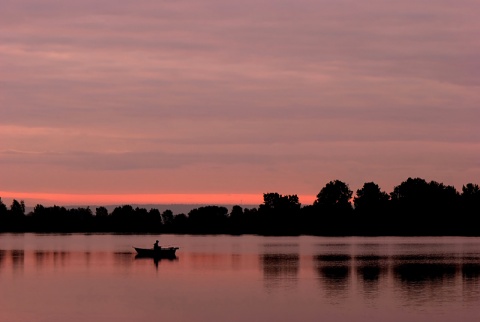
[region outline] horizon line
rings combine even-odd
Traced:
[[[14,199],[18,201],[22,200],[27,204],[58,205],[62,206],[83,205],[106,205],[129,204],[143,204],[190,205],[195,204],[204,205],[227,204],[240,205],[244,204],[246,205],[263,204],[263,193],[258,194],[208,193],[156,194],[83,194],[61,193],[45,193],[23,192],[0,191],[0,196],[5,204],[11,203]],[[298,195],[300,203],[312,204],[317,197],[313,195]]]

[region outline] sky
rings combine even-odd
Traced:
[[[297,194],[302,204],[311,204],[325,183],[337,179],[346,182],[353,191],[372,181],[388,192],[411,176],[455,186],[459,191],[466,183],[480,183],[480,2],[476,0],[252,0],[236,1],[214,0],[0,0],[0,196],[4,202],[16,198],[32,204],[189,203],[260,204],[264,193]]]

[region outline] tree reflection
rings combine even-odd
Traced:
[[[47,258],[49,253],[44,251],[35,251],[34,254],[36,267],[39,268],[41,268],[44,264],[44,263]]]
[[[480,277],[480,264],[474,263],[464,263],[462,266],[462,276],[463,280],[476,282],[479,281]]]
[[[263,275],[266,288],[270,290],[280,288],[291,288],[297,284],[297,277],[299,269],[299,254],[264,254],[260,256],[261,265],[263,270]]]
[[[410,305],[420,305],[427,302],[440,303],[447,303],[454,300],[459,290],[456,281],[456,277],[460,270],[459,258],[454,258],[447,256],[438,255],[434,256],[416,256],[399,256],[393,258],[393,265],[392,269],[394,278],[401,293],[398,293],[403,301]]]
[[[0,250],[0,269],[2,268],[5,257],[6,251],[4,250]]]
[[[70,255],[70,253],[69,252],[61,251],[55,251],[54,250],[53,255],[54,266],[60,266],[64,267],[66,264]]]
[[[350,277],[352,269],[354,270],[358,281],[363,289],[362,296],[366,298],[375,298],[381,295],[385,290],[380,287],[389,288],[387,284],[380,284],[381,279],[393,279],[395,292],[399,299],[410,305],[416,305],[429,302],[433,302],[439,304],[454,301],[455,297],[460,296],[470,301],[478,301],[480,297],[480,265],[477,258],[473,260],[471,258],[451,255],[409,255],[395,256],[373,255],[360,255],[354,256],[354,262],[349,254],[321,254],[313,257],[316,272],[327,298],[334,299],[336,304],[346,298],[348,292],[352,289]]]
[[[50,261],[53,260],[53,267],[65,267],[68,262],[71,253],[64,251],[46,251],[38,250],[33,253],[37,268],[40,268],[44,266],[49,266],[51,265]]]
[[[133,262],[132,253],[130,252],[115,252],[113,255],[115,265],[119,265],[121,267],[125,267],[132,266]]]
[[[446,280],[455,278],[457,270],[457,264],[453,263],[449,263],[425,261],[426,262],[401,262],[397,264],[394,264],[393,271],[397,280],[403,283],[410,284],[416,287],[421,287],[428,283],[438,283]]]
[[[91,253],[88,251],[84,253],[84,256],[86,267],[89,267],[90,265],[91,257]]]
[[[462,266],[462,295],[465,301],[478,301],[480,298],[480,264],[471,262],[469,263],[464,263]]]
[[[351,266],[351,256],[346,254],[323,254],[313,257],[316,264],[316,270],[325,289],[327,297],[336,298],[345,298],[348,291]]]
[[[22,250],[12,250],[11,252],[12,266],[14,271],[18,271],[23,270],[24,264],[24,251]]]
[[[384,276],[387,275],[388,269],[388,258],[384,256],[367,255],[365,256],[358,256],[355,258],[356,268],[357,277],[362,284],[364,294],[369,297],[376,297],[378,294],[379,280],[382,275]]]

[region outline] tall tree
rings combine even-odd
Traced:
[[[280,194],[276,193],[264,193],[263,195],[264,203],[259,206],[259,210],[265,210],[267,209],[272,210],[277,209],[275,210],[286,211],[299,210],[301,206],[299,199],[297,195],[286,195],[284,196]]]
[[[396,186],[391,194],[392,202],[392,207],[395,211],[398,222],[398,228],[407,234],[418,234],[423,235],[428,234],[432,235],[447,234],[454,234],[456,228],[452,226],[451,218],[457,209],[459,196],[458,193],[453,186],[446,186],[442,183],[434,181],[428,182],[420,178],[409,178],[398,186]]]
[[[477,184],[469,183],[468,184],[463,186],[462,188],[462,192],[461,196],[462,202],[466,204],[469,208],[472,207],[479,209],[480,209],[480,188]]]
[[[385,192],[381,190],[377,184],[373,182],[364,183],[362,188],[357,190],[356,195],[354,201],[355,210],[362,213],[369,212],[375,212],[385,207],[389,199],[389,195]]]
[[[25,205],[23,200],[22,199],[19,203],[18,201],[14,199],[10,207],[10,212],[15,216],[24,216],[25,214]]]
[[[316,227],[314,228],[319,234],[326,235],[350,235],[354,226],[352,215],[352,206],[350,202],[353,193],[349,188],[347,184],[339,180],[335,180],[327,183],[317,195],[317,197],[310,212],[315,213],[317,218],[313,221]],[[310,217],[309,221],[312,221],[312,215],[307,213],[307,217]]]
[[[465,234],[472,235],[480,235],[480,189],[478,185],[473,183],[469,183],[462,187],[461,202],[461,218],[463,225],[462,230],[467,232]]]
[[[357,190],[354,200],[355,212],[355,219],[356,223],[354,228],[357,229],[357,234],[370,235],[379,235],[389,233],[391,224],[389,213],[387,208],[388,206],[389,196],[386,192],[382,191],[378,185],[373,182],[364,183],[362,188]]]
[[[280,235],[288,234],[286,235],[298,234],[298,228],[299,220],[298,216],[301,206],[297,195],[283,195],[276,193],[264,193],[263,195],[264,203],[259,206],[260,226],[262,233]]]
[[[174,217],[173,213],[171,210],[167,209],[161,214],[162,224],[167,227],[168,227],[171,225],[172,225]]]
[[[102,206],[101,207],[97,207],[96,210],[96,217],[100,218],[101,217],[106,217],[108,216],[108,212],[107,208],[106,208]]]
[[[315,201],[313,205],[330,211],[347,211],[352,209],[352,206],[350,202],[353,192],[349,188],[347,184],[339,180],[334,180],[326,184],[317,195],[317,199]]]
[[[7,211],[7,207],[3,202],[0,196],[0,216],[5,215],[6,215],[8,210]]]

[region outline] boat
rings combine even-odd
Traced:
[[[149,248],[148,249],[144,248],[132,247],[136,250],[138,258],[139,257],[161,258],[176,258],[176,251],[180,248],[178,247],[161,247],[157,249]]]

